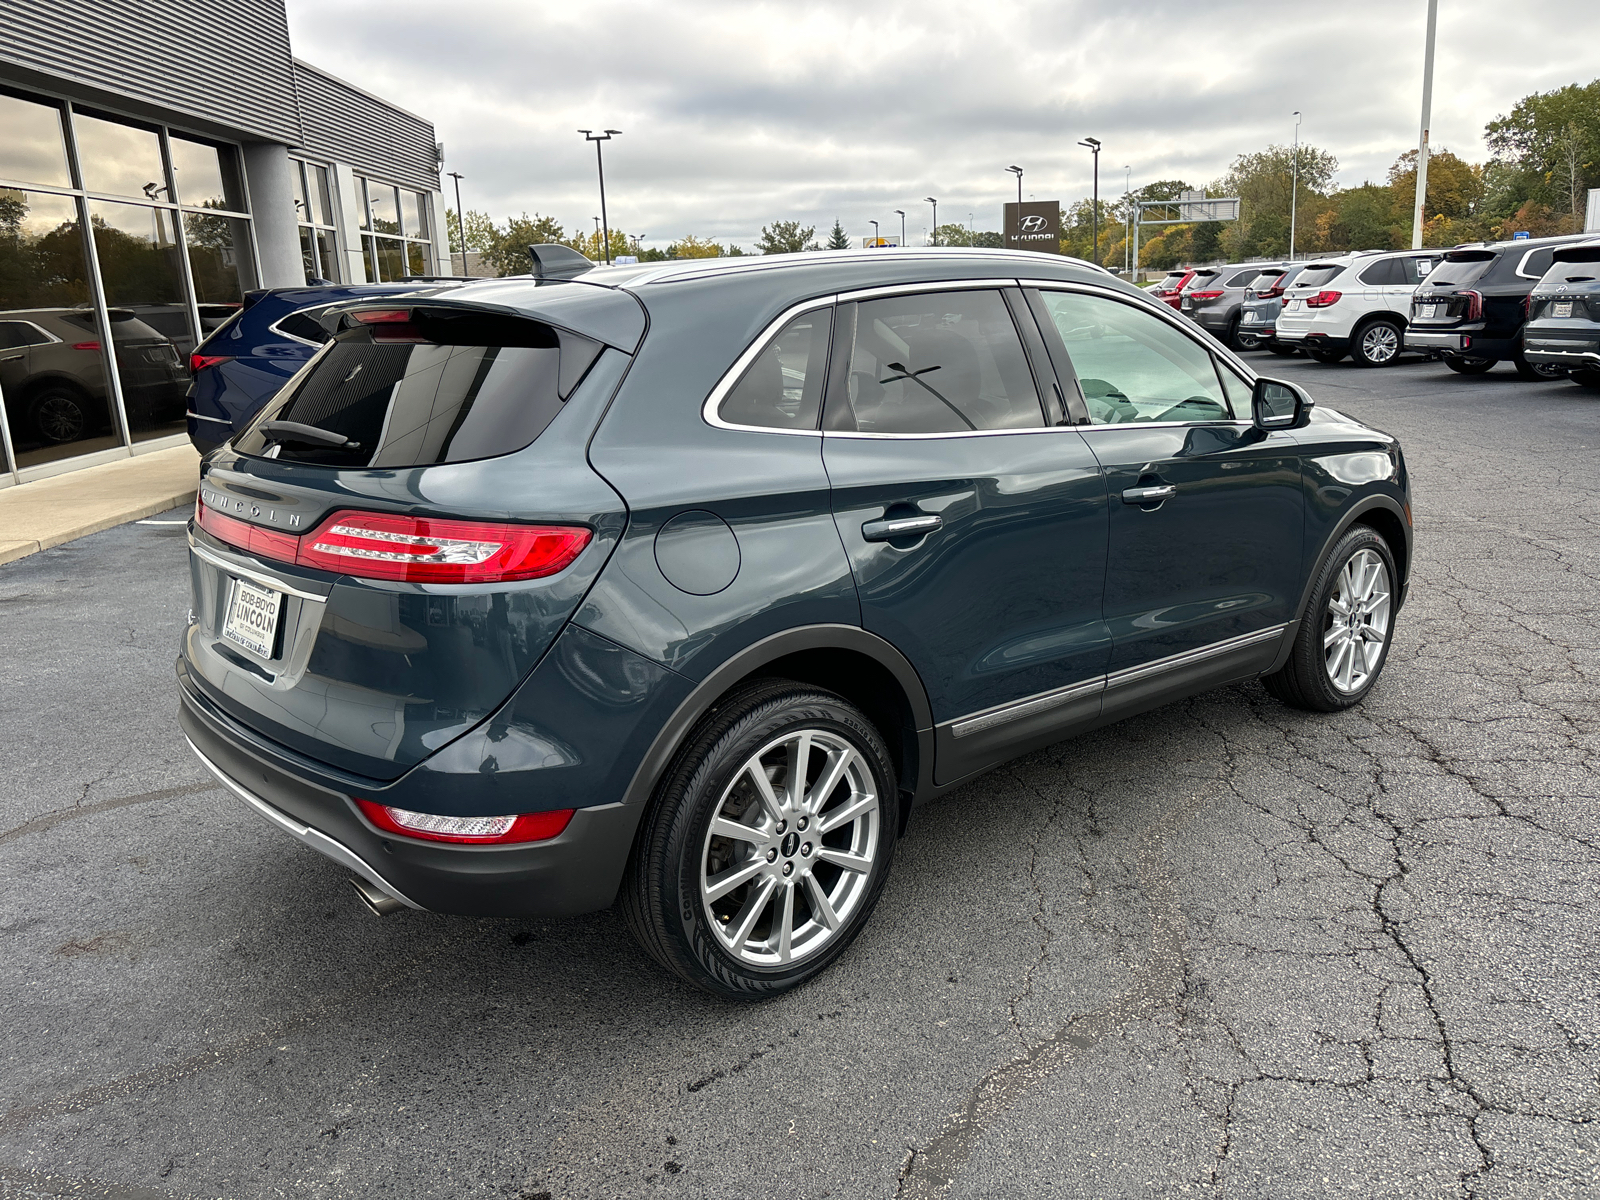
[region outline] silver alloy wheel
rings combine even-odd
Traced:
[[[763,967],[786,966],[817,953],[835,937],[865,900],[880,841],[881,804],[873,774],[863,755],[844,737],[821,729],[798,729],[773,740],[744,762],[724,792],[707,830],[700,861],[700,895],[709,924],[724,949],[745,964]]]
[[[1323,641],[1327,674],[1334,687],[1347,695],[1359,691],[1368,683],[1379,662],[1389,631],[1391,604],[1390,577],[1383,559],[1372,549],[1362,549],[1351,557],[1338,575],[1325,612]]]
[[[1385,323],[1377,323],[1364,330],[1361,340],[1362,352],[1369,362],[1376,364],[1385,364],[1395,358],[1400,349],[1400,337],[1394,327]]]

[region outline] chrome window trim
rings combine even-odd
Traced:
[[[289,318],[314,308],[321,312],[332,306],[332,304],[319,306],[315,305],[305,309],[295,309],[285,314],[267,327],[269,331],[299,344],[305,345],[320,349],[326,342],[320,343],[311,341],[293,334],[281,328],[281,322]],[[301,226],[305,228],[316,228],[322,231],[322,227]]]
[[[1275,625],[1111,673],[986,709],[941,724],[938,728],[947,728],[953,738],[960,738],[1063,705],[1081,697],[1110,690],[1279,637],[1289,628],[1289,622]]]
[[[961,279],[878,286],[839,293],[836,297],[837,302],[850,302],[904,295],[943,291],[998,290],[1018,286],[1018,280],[1010,277],[992,277],[985,279]]]
[[[246,566],[222,556],[197,542],[191,531],[188,540],[190,550],[203,560],[228,573],[246,578],[262,586],[277,590],[304,600],[325,605],[330,597],[326,594],[318,594],[304,590],[286,582],[281,578],[254,567]]]
[[[721,418],[717,410],[743,376],[747,369],[789,322],[808,312],[833,306],[838,300],[838,295],[828,295],[807,300],[784,311],[763,329],[721,377],[702,406],[702,418],[711,426],[722,429],[793,436],[820,436],[821,429],[788,429],[732,423]]]
[[[379,889],[412,909],[426,911],[389,882],[361,857],[342,843],[314,828],[303,824],[243,787],[228,776],[185,734],[185,739],[196,756],[224,787],[270,823],[303,844],[351,870]]]
[[[187,410],[185,416],[203,421],[218,423],[231,426],[232,422],[226,419],[206,416],[198,413],[193,410]]]
[[[45,338],[45,342],[31,342],[24,346],[11,347],[11,349],[25,349],[40,345],[61,344],[63,340],[35,322],[24,318],[16,317],[0,317],[0,321],[27,326]]]
[[[1080,432],[1089,427],[1060,425],[1054,426],[1043,425],[989,430],[968,430],[922,433],[886,433],[824,430],[821,435],[826,439],[884,440],[917,440],[996,437]]]

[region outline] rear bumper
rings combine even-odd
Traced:
[[[1476,331],[1434,332],[1412,326],[1405,329],[1404,344],[1406,350],[1439,352],[1448,355],[1462,355],[1475,358],[1503,359],[1510,357],[1516,346],[1511,340],[1500,338],[1489,338]]]
[[[1288,328],[1279,323],[1273,331],[1274,340],[1281,344],[1346,351],[1349,345],[1349,337],[1333,336],[1320,331]]]
[[[1580,369],[1600,369],[1600,330],[1592,326],[1580,333],[1569,334],[1564,331],[1559,335],[1538,330],[1530,326],[1524,330],[1524,357],[1531,363]]]
[[[231,727],[231,722],[182,689],[179,723],[188,742],[206,765],[231,793],[283,832],[343,866],[408,907],[470,916],[551,916],[576,914],[606,908],[615,900],[642,808],[616,803],[578,809],[562,835],[548,841],[500,847],[464,846],[394,837],[377,830],[361,816],[350,795],[312,783],[289,769],[287,764]]]

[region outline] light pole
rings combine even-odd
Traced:
[[[1020,166],[1012,165],[1005,168],[1005,170],[1015,175],[1017,182],[1017,201],[1019,205],[1022,203],[1022,188],[1023,170]]]
[[[1131,166],[1125,165],[1125,227],[1124,250],[1124,272],[1129,274],[1131,281],[1132,275],[1129,265],[1129,254],[1131,246],[1131,231],[1129,225],[1128,209],[1131,198]]]
[[[601,143],[623,132],[608,128],[597,135],[590,130],[579,130],[588,141],[594,142],[596,146],[600,199],[602,212],[601,221],[603,236],[603,251],[605,264],[610,265],[609,242],[609,230],[606,211]]]
[[[901,218],[902,236],[900,247],[904,248],[906,244],[906,213],[902,210],[893,210]]]
[[[930,196],[924,200],[932,205],[933,218],[931,244],[937,247],[938,243],[937,199]]]
[[[1098,262],[1098,157],[1101,146],[1100,140],[1092,137],[1088,137],[1077,144],[1091,149],[1093,157],[1092,237],[1092,246],[1091,261]]]
[[[1429,142],[1431,114],[1431,98],[1437,16],[1437,0],[1429,0],[1427,18],[1422,106],[1417,165],[1416,191],[1413,218],[1412,249],[1420,249],[1423,244],[1425,219],[1425,193],[1429,152]]]
[[[879,222],[875,220],[868,220],[874,229],[873,248],[880,248],[881,238],[879,232]]]
[[[464,215],[462,207],[460,189],[460,181],[464,177],[461,173],[453,171],[448,174],[455,182],[457,205],[458,233],[462,248],[462,276],[468,275],[467,260],[467,246],[464,227]]]
[[[1292,157],[1291,208],[1291,226],[1289,236],[1289,262],[1294,261],[1295,240],[1297,213],[1298,132],[1301,121],[1301,114],[1298,110],[1293,113],[1295,120]]]

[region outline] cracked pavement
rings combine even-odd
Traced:
[[[1379,371],[1257,356],[1256,369],[1304,382],[1317,398],[1402,436],[1413,475],[1419,556],[1384,678],[1362,706],[1333,717],[1288,711],[1251,683],[1202,696],[1025,757],[916,814],[874,920],[855,947],[813,986],[759,1007],[724,1005],[670,981],[631,946],[616,913],[545,922],[366,916],[336,868],[285,838],[209,783],[176,732],[171,662],[187,599],[180,528],[131,524],[0,568],[9,686],[0,698],[0,729],[12,768],[0,785],[0,1196],[701,1197],[1588,1197],[1600,1194],[1600,942],[1596,676],[1600,671],[1600,393],[1516,379],[1507,366],[1472,380],[1420,362]]]

